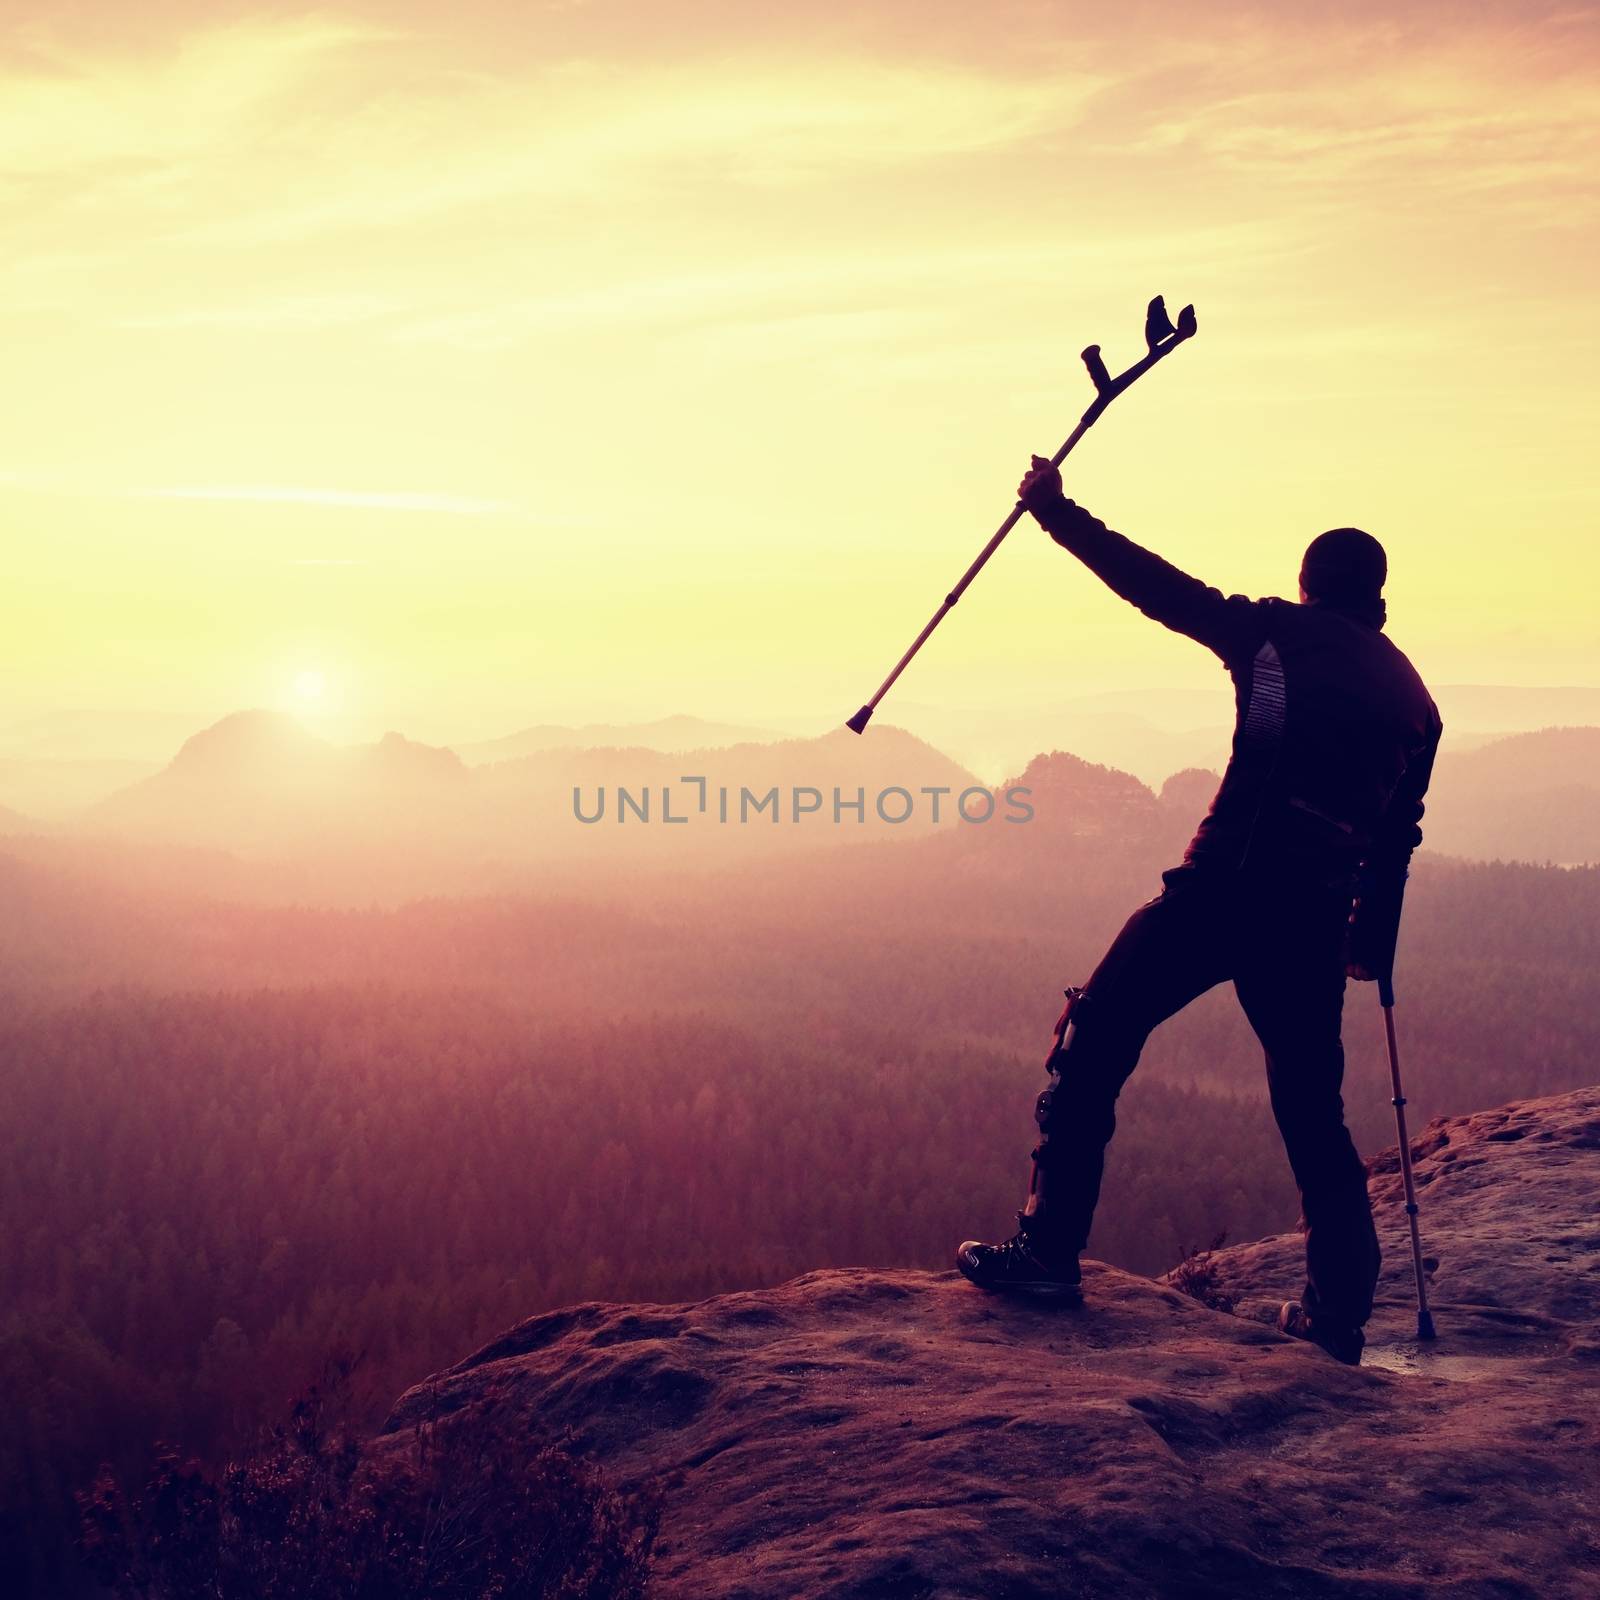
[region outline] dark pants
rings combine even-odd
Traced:
[[[1344,936],[1350,901],[1348,890],[1180,867],[1164,874],[1165,891],[1131,915],[1071,1009],[1063,1043],[1052,1057],[1053,1077],[1037,1108],[1041,1135],[1027,1227],[1060,1252],[1084,1249],[1101,1185],[1105,1149],[1115,1129],[1115,1103],[1152,1029],[1206,990],[1229,979],[1265,1051],[1271,1102],[1301,1196],[1307,1248],[1306,1311],[1332,1324],[1360,1326],[1370,1315],[1380,1259],[1363,1167],[1343,1120],[1341,1015],[1345,983]]]

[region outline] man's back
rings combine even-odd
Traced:
[[[1071,501],[1059,500],[1035,507],[1035,516],[1111,588],[1155,620],[1200,642],[1219,656],[1236,683],[1236,723],[1231,758],[1214,802],[1185,854],[1191,864],[1343,876],[1362,864],[1403,869],[1421,835],[1418,826],[1442,725],[1432,699],[1407,657],[1382,634],[1383,608],[1225,596],[1109,528]]]
[[[1413,846],[1441,726],[1435,705],[1410,661],[1370,620],[1340,607],[1270,599],[1244,603],[1237,597],[1222,602],[1229,612],[1225,661],[1235,682],[1237,712],[1232,754],[1219,791],[1185,855],[1191,863],[1322,871],[1348,870],[1374,854]]]

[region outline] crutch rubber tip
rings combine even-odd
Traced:
[[[1436,1332],[1431,1312],[1423,1311],[1418,1314],[1418,1329],[1417,1336],[1420,1341],[1430,1341],[1436,1339]]]
[[[847,721],[845,726],[858,735],[863,733],[871,718],[873,709],[870,705],[865,705]]]

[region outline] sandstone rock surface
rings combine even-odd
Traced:
[[[399,1401],[374,1450],[404,1450],[411,1424],[431,1413],[468,1429],[490,1406],[541,1441],[565,1429],[625,1487],[655,1485],[663,1504],[657,1590],[664,1599],[1027,1600],[1226,1596],[1594,1600],[1600,1579],[1600,1087],[1432,1123],[1413,1139],[1439,1340],[1418,1346],[1396,1152],[1377,1157],[1371,1182],[1387,1259],[1367,1365],[1352,1370],[1277,1334],[1268,1322],[1301,1280],[1300,1240],[1294,1233],[1218,1253],[1215,1279],[1239,1300],[1237,1315],[1214,1311],[1165,1284],[1086,1262],[1086,1307],[1071,1312],[983,1296],[952,1273],[832,1271],[685,1306],[583,1304],[529,1320]]]

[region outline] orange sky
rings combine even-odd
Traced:
[[[1359,522],[1390,545],[1392,633],[1437,682],[1600,683],[1594,457],[1596,13],[1591,9],[1409,7],[1403,25],[1371,6],[1270,8],[816,5],[783,22],[770,7],[453,2],[294,10],[193,4],[40,6],[1,53],[0,498],[7,552],[1,615],[8,717],[80,705],[211,712],[296,701],[319,675],[330,720],[439,738],[494,733],[525,722],[696,712],[759,722],[855,709],[1003,514],[1030,449],[1054,450],[1090,396],[1075,352],[1095,339],[1115,369],[1136,356],[1147,295],[1198,303],[1202,335],[1113,410],[1074,459],[1070,490],[1117,526],[1229,591],[1290,592],[1300,546],[1322,527]],[[1209,682],[1209,658],[1126,611],[1031,526],[1021,528],[903,684],[918,702],[1037,702],[1101,687]]]

